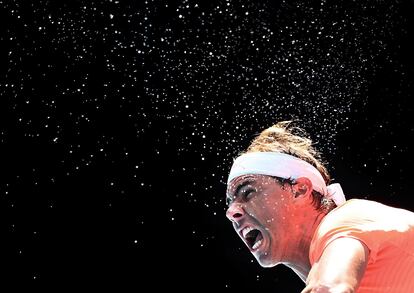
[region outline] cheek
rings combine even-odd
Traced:
[[[282,205],[279,203],[274,203],[271,205],[267,205],[262,208],[257,208],[256,212],[258,216],[257,218],[261,221],[264,226],[268,227],[283,226],[285,222],[287,217],[284,215],[280,208]]]
[[[252,207],[252,211],[251,215],[261,222],[265,227],[271,227],[277,225],[286,221],[285,211],[287,210],[287,201],[285,201],[284,195],[275,195],[271,193],[264,193],[259,197],[255,198],[251,200]]]
[[[268,226],[265,224],[268,224],[274,221],[275,215],[277,215],[277,209],[273,206],[274,205],[266,200],[257,200],[252,202],[253,205],[252,214],[260,223],[266,226]]]
[[[279,196],[275,196],[274,194],[270,194],[264,193],[262,196],[263,201],[269,206],[271,206],[279,204],[279,203],[284,201],[284,197],[283,195]]]

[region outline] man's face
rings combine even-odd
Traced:
[[[261,266],[266,267],[274,266],[289,260],[289,255],[292,249],[292,243],[300,228],[298,221],[295,217],[292,190],[287,183],[283,186],[272,177],[263,175],[244,175],[236,178],[230,182],[227,191],[227,195],[228,209],[226,215],[233,224],[234,228],[255,257]]]

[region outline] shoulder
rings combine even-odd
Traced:
[[[406,212],[411,215],[414,220],[414,214],[405,210],[394,208],[375,201],[360,199],[350,199],[340,206],[328,213],[324,218],[318,227],[319,233],[323,233],[335,227],[341,226],[346,227],[366,225],[373,225],[376,223],[380,223],[384,222],[385,216],[400,215],[404,214]],[[389,223],[390,219],[387,220]]]
[[[359,199],[350,199],[340,206],[334,209],[327,214],[321,222],[316,232],[324,234],[328,230],[339,225],[347,225],[358,222],[367,216],[363,211],[371,210],[377,210],[382,204],[372,201],[365,200]]]
[[[345,237],[356,239],[368,247],[371,253],[372,260],[374,260],[379,247],[386,241],[395,236],[391,231],[405,232],[413,229],[414,225],[414,213],[401,209],[394,208],[374,201],[355,199],[351,199],[339,207],[333,210],[324,217],[314,234],[311,243],[309,255],[312,263],[318,260],[324,250],[330,243],[336,239]]]

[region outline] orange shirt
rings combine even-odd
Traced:
[[[357,291],[359,293],[414,293],[414,213],[403,209],[393,208],[373,201],[353,199],[327,214],[318,227],[312,239],[309,255],[311,265],[318,261],[327,245],[337,238],[344,237],[349,237],[357,239],[365,244],[370,252],[367,268]]]

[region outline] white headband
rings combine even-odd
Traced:
[[[324,179],[318,170],[310,164],[296,157],[287,154],[275,152],[254,152],[242,155],[235,160],[231,169],[228,179],[227,184],[235,178],[243,175],[254,174],[268,175],[286,179],[296,179],[300,177],[306,177],[313,183],[313,189],[321,194],[325,197],[333,200],[336,204],[338,206],[346,201],[344,194],[340,185],[337,183],[326,186]]]

